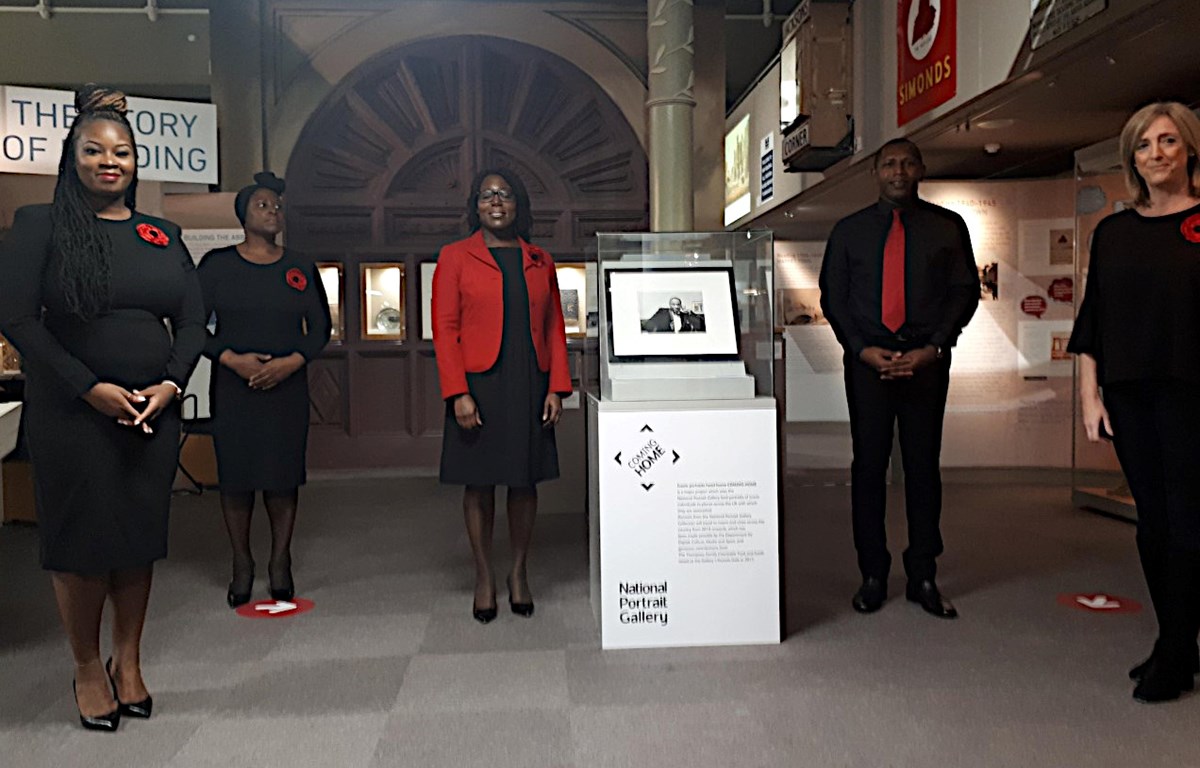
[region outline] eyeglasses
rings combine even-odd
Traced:
[[[253,203],[253,207],[259,210],[273,210],[276,212],[281,212],[285,209],[282,203],[271,203],[265,200],[258,200]]]
[[[510,201],[514,199],[514,192],[509,188],[497,189],[490,188],[479,191],[479,200],[483,202],[489,202],[497,197],[502,201]]]

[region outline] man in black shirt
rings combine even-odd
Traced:
[[[887,142],[874,157],[874,170],[880,193],[878,202],[837,222],[828,241],[820,278],[822,308],[845,352],[845,375],[852,439],[852,514],[855,545],[863,581],[851,604],[861,613],[877,611],[885,601],[890,563],[885,530],[886,474],[893,441],[893,425],[898,423],[904,473],[909,546],[904,553],[907,598],[937,617],[954,618],[958,613],[935,586],[936,558],[943,550],[939,524],[941,505],[940,450],[952,346],[978,306],[980,289],[968,231],[960,215],[918,199],[917,191],[925,170],[919,148],[906,138]]]

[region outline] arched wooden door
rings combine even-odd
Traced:
[[[593,259],[595,231],[642,230],[648,227],[646,157],[631,127],[601,88],[577,66],[536,47],[492,37],[463,36],[423,41],[398,48],[363,64],[334,91],[307,124],[288,165],[287,243],[290,247],[342,268],[341,310],[343,334],[309,370],[313,405],[309,463],[313,468],[429,467],[437,464],[443,415],[432,345],[422,323],[422,263],[433,261],[441,245],[466,235],[465,204],[471,179],[477,168],[499,166],[514,169],[529,187],[535,221],[533,237],[561,262]],[[404,306],[380,309],[374,266],[396,264],[404,270],[400,288]],[[380,330],[395,331],[402,324],[404,339],[384,338]]]

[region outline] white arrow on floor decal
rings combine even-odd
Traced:
[[[265,611],[272,615],[294,610],[298,607],[296,604],[288,601],[277,601],[272,604],[262,604],[255,606],[255,610],[260,611]]]
[[[1076,601],[1083,606],[1096,610],[1115,609],[1121,606],[1120,602],[1113,600],[1109,600],[1108,596],[1100,594],[1090,598],[1083,596],[1076,597]]]

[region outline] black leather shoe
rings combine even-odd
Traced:
[[[122,716],[126,716],[143,719],[150,719],[153,707],[153,697],[148,695],[145,699],[138,702],[123,703],[116,692],[116,685],[111,671],[112,659],[111,656],[107,661],[105,667],[107,673],[114,691],[114,696],[118,702],[118,710]]]
[[[886,584],[883,580],[869,576],[864,581],[852,599],[852,606],[858,613],[873,613],[881,608],[886,599]]]
[[[935,583],[931,580],[925,580],[915,584],[910,582],[906,588],[906,596],[909,601],[917,603],[928,613],[939,618],[952,619],[957,618],[958,614],[956,609],[949,601],[942,597]]]
[[[1156,657],[1151,663],[1133,691],[1133,699],[1145,703],[1157,703],[1178,699],[1183,692],[1194,690],[1194,677],[1187,671],[1178,671]]]
[[[494,620],[497,616],[497,609],[494,605],[489,608],[478,608],[473,606],[472,614],[475,620],[482,624],[487,624]]]
[[[119,726],[121,713],[119,706],[113,711],[101,716],[95,717],[86,716],[79,712],[79,719],[82,727],[88,730],[92,730],[108,732],[115,732]],[[76,692],[76,682],[73,678],[72,684],[73,694]],[[114,690],[114,699],[116,698],[115,689]],[[78,710],[78,702],[76,697],[77,708]]]
[[[1140,663],[1129,670],[1129,679],[1140,682],[1147,672],[1152,663],[1153,663],[1158,652],[1157,643],[1150,656]],[[1200,674],[1200,648],[1199,646],[1191,657],[1190,664],[1190,671],[1193,676]]]

